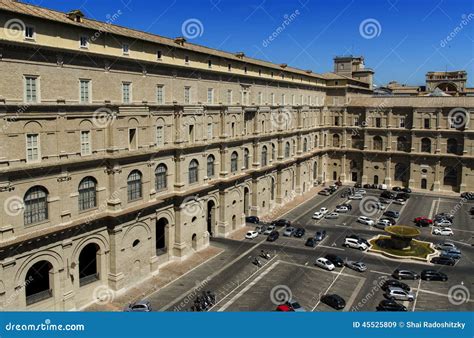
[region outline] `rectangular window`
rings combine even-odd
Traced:
[[[424,128],[426,129],[430,129],[430,120],[429,118],[425,118],[424,121]]]
[[[401,128],[405,128],[405,118],[403,117],[401,117],[399,121],[399,127]]]
[[[244,105],[248,105],[248,92],[246,91],[242,91],[242,104]]]
[[[213,139],[213,127],[212,123],[208,123],[207,128],[207,139],[209,140]]]
[[[90,131],[81,131],[80,137],[81,147],[81,155],[83,156],[90,155],[91,153],[91,137]]]
[[[381,127],[381,119],[380,117],[376,117],[375,120],[376,127],[379,128]]]
[[[207,103],[209,104],[213,104],[214,102],[214,92],[213,88],[208,88],[207,93]]]
[[[228,64],[228,71],[231,71],[232,69],[232,65],[230,64]]]
[[[358,117],[354,117],[353,122],[354,120],[353,125],[355,126],[359,126],[359,118]]]
[[[137,149],[137,129],[133,128],[134,129],[129,129],[129,150],[133,150]]]
[[[80,39],[80,48],[88,48],[89,46],[89,38],[86,36],[81,36]]]
[[[258,104],[261,105],[263,104],[263,96],[262,92],[258,92]]]
[[[208,68],[212,68],[212,61],[210,60],[208,60]]]
[[[80,103],[90,103],[90,80],[80,80]]]
[[[194,143],[195,139],[194,129],[194,125],[189,125],[189,133],[188,131],[189,141],[192,143]]]
[[[161,51],[157,51],[157,60],[162,60],[162,52]]]
[[[40,160],[39,143],[39,135],[37,134],[27,134],[26,139],[27,162],[33,162],[38,161]]]
[[[157,126],[156,131],[156,144],[157,146],[161,146],[164,145],[164,127],[162,126]]]
[[[232,90],[228,90],[227,93],[227,104],[230,105],[232,104],[233,100],[233,95]]]
[[[127,82],[123,82],[122,85],[122,102],[125,103],[130,103],[131,101],[131,83]]]
[[[129,53],[129,45],[124,43],[123,45],[122,43],[122,51],[124,55],[128,55]]]
[[[184,58],[185,64],[189,64],[189,56],[185,56],[185,60]]]
[[[30,76],[26,76],[25,79],[25,98],[26,102],[31,103],[39,102],[38,101],[37,86],[38,78],[36,77]]]
[[[157,104],[163,104],[164,102],[164,86],[162,85],[157,85]]]
[[[33,26],[26,26],[25,29],[25,37],[26,39],[30,39],[34,40],[35,38],[35,30]]]
[[[191,95],[190,90],[191,92],[191,87],[185,87],[184,90],[184,102],[185,104],[189,104],[191,100]]]
[[[339,126],[340,124],[340,120],[339,116],[336,116],[335,119],[335,126]]]
[[[244,67],[244,73],[247,74],[247,67]]]

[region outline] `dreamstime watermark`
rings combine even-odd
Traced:
[[[99,206],[92,214],[87,217],[84,223],[87,224],[89,224],[96,219],[97,219],[97,216],[102,212],[107,209],[108,204],[107,200],[100,205]],[[108,200],[112,200],[117,199],[119,198],[120,192],[118,191],[114,191],[111,195]]]
[[[6,214],[10,216],[17,216],[21,214],[25,207],[24,199],[20,197],[15,195],[10,197],[5,200],[4,205],[4,209]]]
[[[273,129],[285,129],[291,125],[292,121],[292,116],[291,112],[287,109],[283,109],[276,111],[272,111],[270,115],[270,121]]]
[[[369,302],[382,287],[384,283],[387,279],[385,276],[379,276],[377,279],[373,280],[372,284],[373,284],[372,288],[369,291],[358,303],[352,306],[351,311],[358,311],[362,308],[363,308],[365,304]]]
[[[22,292],[28,285],[34,281],[33,275],[32,277],[31,275],[17,288],[15,288],[15,290],[5,301],[3,305],[4,306],[0,306],[0,309],[6,309],[9,305],[13,303],[16,298],[19,297]]]
[[[461,16],[461,20],[459,24],[442,40],[440,42],[440,47],[444,48],[445,47],[447,46],[449,42],[450,42],[469,24],[472,19],[474,19],[474,13],[470,13],[468,14],[464,14]]]
[[[99,128],[104,128],[112,124],[116,119],[116,113],[110,109],[106,107],[101,107],[94,111],[92,118],[93,122],[94,125]]]
[[[459,284],[451,287],[448,292],[448,298],[450,303],[457,306],[466,303],[468,303],[470,299],[470,294],[469,290],[466,286]]]
[[[188,39],[194,39],[200,37],[204,34],[204,28],[203,24],[199,19],[195,18],[190,18],[183,22],[182,25],[181,30],[184,37]]]
[[[379,202],[377,197],[373,196],[365,196],[361,201],[359,204],[359,209],[362,214],[363,215],[367,217],[371,217],[377,214],[378,210],[379,210],[378,206],[380,202]]]
[[[207,278],[202,281],[196,281],[195,284],[196,285],[194,289],[182,299],[180,303],[173,308],[173,311],[177,312],[182,310],[188,307],[189,304],[193,304],[193,302],[199,294],[199,293],[203,291],[204,287],[208,284],[211,279],[209,276]]]
[[[379,37],[382,31],[382,27],[379,21],[373,18],[369,18],[362,21],[359,26],[359,32],[362,37],[366,39],[371,39]]]
[[[115,12],[115,13],[106,15],[106,19],[105,23],[108,25],[110,25],[114,24],[123,13],[120,9]],[[95,41],[105,32],[102,29],[96,30],[90,39],[91,41]]]
[[[293,13],[284,15],[282,23],[265,39],[262,42],[262,46],[266,48],[267,47],[292,23],[301,13],[297,8]]]
[[[292,292],[290,288],[286,285],[277,285],[271,289],[270,294],[270,299],[273,304],[278,305],[288,302],[292,297]]]
[[[461,128],[466,128],[469,126],[470,118],[470,114],[467,110],[463,108],[458,107],[450,110],[448,114],[448,120],[450,127],[458,129]]]
[[[85,325],[81,324],[53,324],[50,319],[46,319],[41,323],[14,323],[10,322],[4,325],[5,331],[27,331],[25,332],[32,331],[85,331]]]
[[[25,23],[21,20],[17,18],[12,18],[5,22],[4,26],[5,30],[4,31],[6,36],[9,38],[15,39],[23,37],[26,28]]]
[[[191,217],[201,215],[204,209],[204,201],[196,195],[197,196],[189,196],[184,199],[180,206],[180,208],[186,215]]]
[[[108,286],[104,285],[100,285],[94,289],[92,295],[93,299],[97,304],[104,305],[111,303],[114,301],[116,295],[115,291],[109,288]]]

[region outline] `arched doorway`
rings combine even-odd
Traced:
[[[155,225],[156,230],[155,247],[157,256],[166,253],[166,228],[168,224],[168,220],[165,218],[160,218],[160,219],[156,221],[156,227]]]
[[[421,179],[421,189],[427,189],[427,180],[428,179],[425,178]]]
[[[82,249],[79,258],[79,285],[82,286],[89,284],[95,281],[99,280],[98,264],[98,260],[97,258],[99,250],[99,246],[95,243],[89,243]]]
[[[215,208],[215,204],[213,200],[209,200],[207,204],[207,230],[209,234],[212,237],[214,235],[213,228],[215,224],[215,212],[216,214]]]
[[[198,235],[194,234],[192,236],[192,248],[195,250],[197,250],[197,236]]]
[[[378,175],[374,175],[374,185],[378,185],[379,183],[379,179]]]
[[[249,190],[246,186],[244,189],[244,213],[247,217],[248,216],[250,215],[249,210]]]
[[[30,305],[52,297],[53,295],[52,276],[52,272],[53,268],[51,263],[43,260],[36,263],[29,269],[26,275],[25,280],[25,284],[26,305]]]
[[[233,215],[232,218],[232,229],[235,230],[237,226],[236,221],[237,223],[236,215]]]

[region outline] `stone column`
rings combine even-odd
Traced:
[[[279,170],[277,171],[276,188],[276,202],[277,204],[281,204],[282,202],[282,175],[281,170]]]
[[[111,229],[108,229],[109,234],[110,246],[110,266],[108,276],[108,285],[112,290],[117,291],[124,287],[124,274],[122,271],[120,261],[121,249],[121,245],[123,234],[123,225],[118,225]]]
[[[302,193],[301,182],[301,163],[296,163],[296,181],[295,192],[296,194],[300,194]]]
[[[225,146],[221,146],[219,153],[220,155],[220,174],[219,172],[220,177],[224,178],[228,176],[229,172],[229,163],[230,159],[228,155],[228,150]],[[253,154],[254,156],[256,155],[254,154]]]
[[[392,178],[391,167],[391,157],[389,156],[386,160],[386,175],[384,183],[385,183],[390,190],[391,187]]]
[[[439,158],[436,162],[435,167],[435,173],[434,178],[433,191],[440,191],[441,186],[440,179],[440,174],[441,166]]]
[[[341,166],[340,181],[342,182],[346,182],[347,178],[346,169],[346,164],[347,160],[345,152],[342,156],[341,161]]]
[[[174,160],[175,164],[175,179],[174,186],[175,190],[180,191],[184,190],[185,183],[184,182],[184,177],[187,171],[187,169],[185,169],[183,164],[185,160],[185,158],[182,154],[182,150],[177,150],[176,153]]]

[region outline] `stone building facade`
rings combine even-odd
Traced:
[[[173,260],[183,259],[208,245],[210,236],[224,237],[245,224],[245,215],[263,216],[322,182],[335,181],[402,185],[421,190],[460,192],[474,190],[474,137],[468,121],[474,117],[474,97],[372,97],[371,82],[332,73],[319,74],[248,58],[242,53],[233,54],[191,44],[181,38],[169,39],[87,19],[78,11],[63,13],[7,0],[0,0],[0,204],[3,208],[0,213],[0,308],[11,310],[74,310],[88,305],[106,288],[119,292],[159,272],[161,266]],[[453,115],[460,117],[461,121],[453,127]]]

